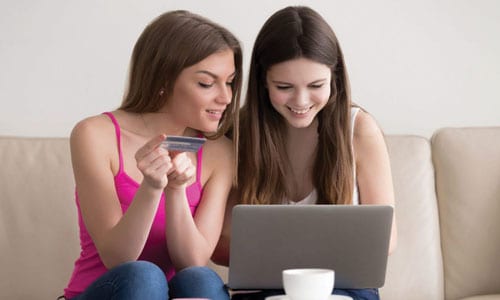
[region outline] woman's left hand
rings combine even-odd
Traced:
[[[175,154],[171,152],[171,157],[173,157],[171,161],[172,167],[167,171],[168,183],[166,188],[173,189],[182,189],[186,187],[188,183],[194,182],[194,178],[196,174],[196,168],[193,164],[191,160],[187,155],[186,152],[183,152]]]

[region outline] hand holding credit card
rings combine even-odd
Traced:
[[[170,151],[187,152],[197,152],[202,145],[203,145],[206,140],[205,138],[192,137],[182,136],[167,136],[167,138],[162,142],[162,146],[166,148],[166,149]]]

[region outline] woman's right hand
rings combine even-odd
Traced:
[[[136,152],[135,157],[138,168],[144,176],[143,183],[146,183],[156,189],[164,189],[168,183],[167,172],[172,166],[171,158],[170,158],[168,150],[160,145],[167,136],[163,134],[155,137],[148,142]]]

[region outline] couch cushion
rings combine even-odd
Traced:
[[[414,136],[387,136],[387,143],[391,164],[395,193],[395,209],[398,234],[398,241],[396,250],[389,256],[385,286],[379,291],[383,300],[422,300],[444,299],[443,271],[437,207],[435,194],[434,175],[429,142],[425,138]]]
[[[61,294],[68,280],[75,260],[79,251],[77,217],[73,194],[74,184],[71,168],[69,148],[67,139],[18,138],[0,137],[0,160],[2,164],[0,171],[0,247],[2,254],[0,258],[0,299],[54,299]]]
[[[461,300],[500,300],[500,294],[495,294],[497,295],[484,295],[468,297],[460,299]]]
[[[433,158],[436,171],[436,184],[440,213],[444,267],[446,299],[456,299],[485,294],[500,294],[500,127],[494,128],[455,128],[443,129],[435,133],[432,139]]]

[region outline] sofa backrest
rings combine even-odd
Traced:
[[[70,160],[68,139],[60,138],[18,138],[0,137],[0,211],[0,299],[54,299],[61,294],[69,279],[74,261],[77,257],[79,249],[77,217],[73,194],[74,184]]]
[[[440,216],[446,299],[459,299],[475,295],[500,294],[500,127],[494,128],[467,128],[443,129],[436,132],[432,139],[432,147],[433,157],[436,173],[436,184]]]
[[[398,232],[398,245],[394,253],[389,257],[386,284],[381,290],[382,300],[407,299],[444,299],[444,290],[448,300],[479,294],[500,293],[500,132],[500,128],[483,128],[479,129],[449,129],[438,131],[432,140],[432,149],[427,139],[415,136],[388,136],[387,140],[394,181]],[[0,137],[0,252],[0,299],[54,299],[61,294],[70,276],[79,248],[76,207],[74,201],[74,183],[71,167],[68,138],[28,138]],[[223,278],[227,278],[227,268],[214,266]],[[439,197],[436,202],[435,188]]]
[[[0,245],[3,254],[0,260],[3,270],[0,276],[0,299],[18,299],[29,298],[35,295],[41,299],[53,299],[61,294],[68,280],[75,260],[79,252],[76,209],[74,201],[74,182],[71,169],[68,140],[49,138],[11,138],[1,137],[0,142],[0,158],[4,166],[0,170]],[[389,257],[386,284],[380,291],[385,300],[399,299],[443,299],[443,283],[436,200],[434,193],[434,172],[432,168],[429,143],[425,138],[410,136],[390,136],[387,138],[394,178],[399,239],[396,251]],[[228,268],[212,266],[226,279]]]
[[[443,271],[438,216],[438,209],[436,201],[434,182],[434,172],[429,141],[423,137],[413,136],[390,136],[386,138],[392,169],[395,197],[395,209],[398,238],[397,246],[394,252],[389,256],[387,270],[385,286],[380,289],[381,298],[385,300],[403,299],[408,300],[434,300],[443,299],[444,295],[443,278]]]

